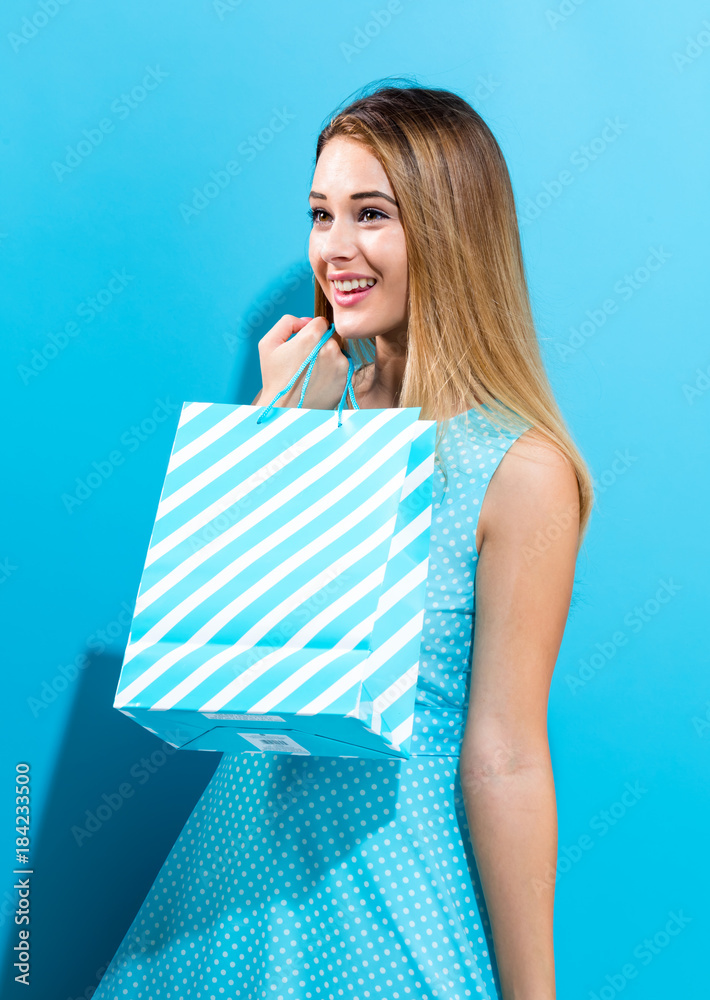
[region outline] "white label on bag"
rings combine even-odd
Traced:
[[[282,722],[286,719],[273,715],[240,714],[220,713],[201,713],[207,718],[221,720],[252,721],[277,721]]]
[[[247,740],[257,746],[260,750],[311,755],[309,751],[288,737],[277,734],[263,734],[245,733],[241,732],[240,735]]]

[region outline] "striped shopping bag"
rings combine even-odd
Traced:
[[[430,535],[435,422],[419,420],[420,408],[360,409],[350,384],[354,366],[350,358],[346,387],[336,412],[301,407],[317,352],[334,329],[332,325],[287,386],[267,407],[193,402],[183,404],[143,572],[114,706],[174,746],[233,753],[266,751],[364,757],[409,757],[424,611]],[[273,406],[309,365],[298,407]],[[354,409],[343,409],[348,393]]]

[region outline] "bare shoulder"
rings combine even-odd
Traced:
[[[549,493],[553,496],[560,491],[575,494],[578,488],[574,466],[559,446],[551,442],[536,428],[531,428],[525,432],[512,443],[500,464],[498,471],[499,483],[505,484],[509,489],[519,490],[534,489]]]
[[[579,525],[579,494],[577,477],[571,461],[557,445],[547,440],[539,430],[532,427],[514,441],[501,460],[488,486],[480,514],[477,535],[477,547],[479,552],[484,540],[503,533],[511,540],[531,536],[564,518],[565,525]]]

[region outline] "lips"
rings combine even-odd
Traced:
[[[367,296],[371,294],[377,283],[370,286],[366,286],[349,292],[341,291],[333,284],[333,290],[334,300],[337,305],[345,307],[351,307],[356,305],[363,301]]]

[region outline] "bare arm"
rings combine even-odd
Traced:
[[[489,484],[481,511],[477,535],[476,620],[469,708],[460,761],[461,784],[476,858],[491,923],[504,1000],[554,1000],[553,905],[557,842],[556,801],[547,733],[547,707],[550,682],[565,627],[573,585],[579,526],[577,480],[569,461],[530,430],[510,446]]]

